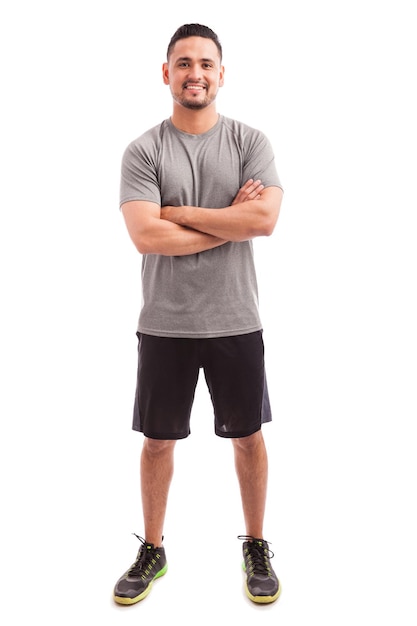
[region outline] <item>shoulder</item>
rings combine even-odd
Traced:
[[[251,126],[241,121],[222,116],[222,121],[224,130],[229,136],[229,140],[232,140],[237,147],[248,157],[251,155],[262,153],[263,151],[268,152],[271,150],[271,145],[269,140],[265,133],[261,130]]]
[[[167,120],[164,121],[146,131],[129,143],[124,153],[124,157],[133,156],[138,156],[146,154],[151,154],[156,151],[157,151],[161,143],[162,139],[168,128]]]
[[[249,142],[261,140],[267,140],[266,135],[259,129],[251,126],[239,120],[238,120],[224,116],[223,115],[221,119],[223,127],[225,131],[233,135],[241,141]]]

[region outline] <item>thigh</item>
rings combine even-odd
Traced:
[[[271,420],[268,394],[266,384],[264,360],[264,345],[261,331],[233,337],[218,338],[207,341],[204,353],[204,372],[211,396],[215,415],[215,431],[219,436],[228,437],[242,437],[252,434],[261,428],[262,423]]]
[[[194,344],[194,340],[175,338],[156,337],[148,335],[138,334],[138,371],[133,423],[133,428],[142,432],[148,437],[159,439],[178,439],[186,437],[190,432],[190,416],[199,372],[198,353]]]

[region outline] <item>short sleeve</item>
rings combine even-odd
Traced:
[[[243,166],[243,182],[251,178],[255,179],[260,179],[265,187],[274,186],[282,187],[279,176],[276,169],[275,159],[272,147],[267,137],[261,132],[257,131],[253,135],[248,143]]]
[[[136,200],[140,200],[154,202],[161,205],[161,200],[160,187],[158,179],[158,148],[149,133],[134,141],[126,148],[122,159],[120,189],[120,206],[125,202]]]

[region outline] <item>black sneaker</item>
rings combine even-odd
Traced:
[[[120,604],[133,604],[145,598],[149,593],[152,587],[153,581],[157,578],[163,576],[167,570],[167,565],[164,547],[159,547],[155,548],[153,544],[147,542],[141,537],[134,535],[140,540],[142,544],[139,549],[136,561],[117,582],[114,589],[114,600]]]
[[[281,587],[278,579],[271,565],[270,560],[274,555],[270,549],[267,541],[249,536],[239,536],[238,538],[244,540],[243,547],[243,551],[244,561],[242,565],[243,569],[246,573],[246,581],[245,590],[247,595],[253,602],[260,603],[270,603],[275,601],[279,596],[281,591]]]

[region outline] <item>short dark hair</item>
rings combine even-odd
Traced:
[[[172,37],[168,46],[167,53],[167,60],[172,52],[172,50],[177,41],[193,36],[211,39],[217,47],[220,56],[220,60],[222,60],[222,47],[217,35],[213,30],[206,26],[196,23],[186,24],[178,28]]]

